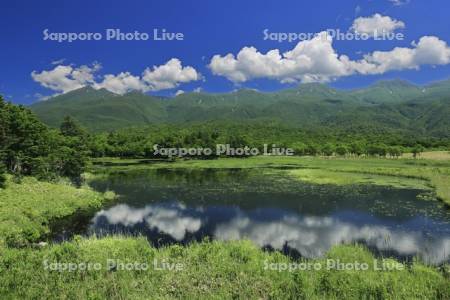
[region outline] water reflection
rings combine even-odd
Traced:
[[[187,232],[194,233],[200,229],[202,223],[201,219],[197,217],[189,216],[184,206],[180,204],[173,205],[168,207],[149,205],[143,208],[132,208],[125,204],[120,204],[109,209],[100,211],[93,219],[95,231],[105,225],[110,226],[120,226],[123,228],[131,228],[137,225],[145,225],[150,229],[154,229],[168,235],[178,241],[183,240]],[[104,223],[105,220],[107,224]]]
[[[361,242],[380,252],[394,252],[397,256],[404,257],[419,255],[426,263],[438,264],[450,259],[450,235],[430,236],[430,232],[415,232],[410,229],[425,221],[418,218],[405,224],[387,225],[380,225],[378,221],[369,215],[364,216],[359,212],[350,212],[354,216],[365,217],[367,223],[362,225],[338,216],[321,217],[296,215],[285,211],[265,209],[248,212],[242,210],[237,207],[203,207],[189,208],[179,203],[148,205],[142,208],[134,208],[124,204],[120,204],[109,209],[100,211],[93,220],[91,231],[97,234],[115,232],[139,232],[148,236],[150,240],[154,241],[164,236],[179,242],[187,242],[194,239],[199,240],[206,236],[221,240],[229,240],[250,239],[262,247],[269,247],[273,249],[282,250],[287,247],[295,250],[302,256],[310,258],[324,255],[331,246],[342,243]]]
[[[159,170],[113,174],[90,184],[99,191],[112,190],[121,196],[118,204],[98,212],[92,220],[87,233],[100,235],[118,233],[146,235],[155,245],[171,243],[187,243],[194,240],[200,241],[205,237],[222,240],[250,239],[262,247],[280,250],[310,258],[324,255],[330,247],[337,244],[358,242],[365,244],[374,252],[406,259],[417,255],[427,263],[438,264],[450,260],[450,213],[439,202],[419,200],[415,198],[421,191],[369,186],[338,187],[303,184],[295,180],[290,180],[280,171],[267,173],[262,170]]]
[[[423,234],[372,224],[361,226],[330,217],[314,217],[286,216],[279,220],[266,222],[252,219],[251,216],[242,215],[224,224],[218,224],[214,237],[223,240],[233,240],[245,238],[249,238],[261,246],[267,246],[281,250],[286,246],[297,250],[302,256],[310,258],[324,255],[331,246],[342,243],[361,242],[381,252],[395,252],[396,255],[404,257],[411,256],[418,254],[427,263],[437,264],[450,259],[450,236],[430,238]]]

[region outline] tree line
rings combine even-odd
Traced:
[[[91,143],[92,156],[97,157],[107,156],[114,157],[135,157],[154,158],[154,145],[164,148],[215,148],[217,144],[228,144],[234,148],[247,146],[251,148],[257,148],[262,152],[264,144],[293,149],[295,155],[348,156],[359,157],[363,156],[399,158],[404,152],[412,152],[414,156],[418,155],[426,149],[448,149],[450,145],[449,140],[408,136],[391,132],[366,131],[354,133],[337,131],[332,131],[328,128],[309,130],[287,127],[278,123],[245,123],[233,124],[229,122],[208,122],[189,126],[177,125],[156,125],[151,127],[131,128],[95,135]]]
[[[231,121],[209,122],[186,125],[181,124],[159,125],[135,128],[128,128],[109,132],[89,133],[75,120],[69,116],[65,118],[59,129],[52,129],[44,124],[26,107],[6,102],[0,96],[0,186],[5,180],[4,172],[8,172],[19,178],[27,174],[42,179],[50,180],[62,177],[68,177],[79,183],[80,176],[85,170],[91,157],[104,157],[155,158],[154,149],[155,144],[165,148],[215,148],[217,144],[229,144],[232,148],[246,147],[257,148],[262,152],[264,144],[293,149],[296,155],[355,156],[399,157],[405,152],[412,152],[415,156],[426,149],[449,149],[450,143],[449,139],[439,139],[431,137],[412,136],[404,133],[367,127],[362,129],[344,130],[326,128],[306,129],[289,127],[274,121],[260,122],[241,122],[236,124]]]

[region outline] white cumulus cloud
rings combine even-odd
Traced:
[[[144,92],[175,88],[181,84],[202,79],[200,74],[193,67],[189,66],[183,67],[181,62],[178,58],[173,58],[165,64],[145,69],[141,75],[134,75],[129,72],[122,72],[118,74],[108,74],[103,76],[102,80],[96,81],[94,74],[100,69],[100,64],[95,64],[91,66],[84,65],[77,68],[70,65],[58,65],[53,70],[38,72],[34,70],[31,74],[32,78],[43,86],[51,89],[55,91],[64,93],[86,86],[91,86],[97,89],[104,88],[112,92],[119,94],[123,94],[132,91],[140,91]]]
[[[47,71],[38,72],[34,71],[31,74],[33,80],[39,83],[43,86],[52,90],[59,92],[65,93],[94,83],[94,73],[102,67],[98,64],[94,64],[91,66],[84,65],[76,68],[70,65],[60,65],[51,70]]]
[[[148,91],[148,87],[144,84],[139,76],[134,76],[128,72],[122,72],[116,75],[109,74],[105,75],[103,81],[99,83],[94,84],[94,88],[101,89],[99,88],[104,88],[114,93],[119,94],[124,94],[133,90],[146,92],[144,91]]]
[[[278,49],[271,50],[264,54],[260,52],[254,47],[245,47],[235,56],[231,53],[224,56],[216,55],[211,59],[209,66],[213,74],[224,76],[234,82],[244,82],[256,78],[267,78],[280,80],[282,82],[287,82],[302,81],[306,82],[313,81],[328,81],[339,76],[349,75],[350,71],[347,63],[349,59],[346,55],[339,56],[333,48],[331,37],[324,32],[322,32],[312,39],[299,42],[295,48],[282,54]]]
[[[333,80],[343,76],[355,74],[381,74],[393,70],[417,69],[424,65],[444,65],[450,63],[450,49],[446,42],[434,36],[424,36],[416,43],[412,43],[411,47],[397,47],[389,51],[377,51],[364,55],[362,59],[352,61],[347,55],[339,55],[333,47],[331,37],[323,32],[312,39],[299,42],[294,49],[281,54],[278,49],[271,50],[264,54],[253,47],[244,47],[236,56],[230,53],[223,56],[214,54],[209,66],[213,74],[225,77],[231,81],[239,83],[258,78],[265,78],[278,80],[282,82],[324,82]]]
[[[351,29],[355,32],[362,34],[366,34],[370,36],[376,36],[380,35],[384,33],[386,34],[394,32],[395,30],[405,28],[405,23],[392,18],[388,16],[384,16],[377,13],[372,16],[368,17],[360,17],[355,19],[352,24]]]
[[[143,72],[142,79],[148,86],[150,90],[157,91],[157,90],[170,89],[176,87],[181,83],[186,83],[192,81],[200,80],[201,76],[193,67],[189,66],[183,67],[180,60],[176,58],[173,58],[165,64],[160,66],[154,66],[152,69],[148,68]]]
[[[445,42],[434,36],[425,36],[420,39],[418,43],[412,43],[412,48],[402,47],[397,47],[389,51],[374,51],[373,53],[365,55],[363,59],[357,62],[352,63],[356,72],[363,74],[381,74],[393,70],[418,69],[423,65],[444,65],[450,63],[450,48]]]

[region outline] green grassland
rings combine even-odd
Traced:
[[[337,246],[331,249],[324,258],[311,260],[295,261],[277,252],[264,252],[249,241],[229,242],[204,242],[191,244],[186,247],[176,245],[158,249],[151,247],[145,238],[108,237],[101,239],[92,238],[88,239],[77,238],[73,241],[45,247],[41,249],[1,249],[2,253],[0,260],[0,297],[4,299],[12,298],[77,299],[278,299],[450,299],[450,287],[446,273],[416,262],[406,266],[392,260],[384,260],[385,264],[400,266],[403,270],[380,271],[375,269],[373,256],[361,246],[351,245]],[[368,270],[338,270],[334,267],[327,267],[327,262],[332,260],[342,263],[367,263]],[[56,262],[61,263],[59,267],[64,269],[64,263],[72,263],[78,266],[83,263],[100,266],[95,269],[68,271],[57,271],[51,264]],[[107,259],[124,263],[138,263],[142,270],[127,270],[119,265],[112,268]],[[299,263],[320,265],[320,270],[283,269],[287,267],[295,268]],[[178,271],[155,269],[155,262],[160,269],[163,262],[179,265]],[[381,266],[381,259],[377,259],[377,266]]]
[[[20,183],[15,183],[9,175],[5,189],[0,189],[0,245],[4,244],[18,246],[25,246],[43,239],[50,234],[51,225],[58,221],[76,214],[79,215],[91,213],[100,208],[105,201],[113,196],[112,194],[102,195],[94,191],[87,187],[77,188],[66,182],[52,183],[39,181],[32,177],[24,177]]]

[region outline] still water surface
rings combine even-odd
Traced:
[[[100,236],[114,234],[144,235],[156,246],[172,243],[187,243],[194,240],[200,241],[205,238],[223,240],[249,239],[266,249],[280,250],[290,255],[310,258],[323,255],[334,244],[358,242],[364,244],[376,254],[408,260],[416,255],[429,264],[438,264],[450,260],[450,211],[437,201],[416,199],[424,191],[364,185],[341,187],[329,185],[314,185],[301,182],[289,176],[286,170],[250,169],[159,169],[153,170],[114,173],[94,180],[89,184],[98,191],[113,191],[120,196],[116,202],[96,213],[85,230],[86,234]]]

